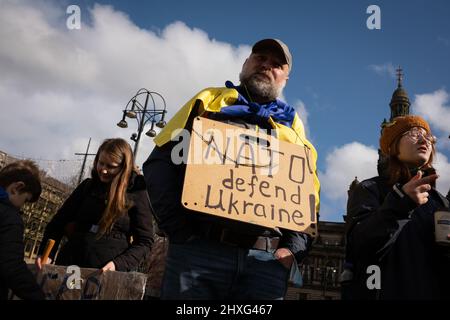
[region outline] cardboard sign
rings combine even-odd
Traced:
[[[279,140],[262,132],[256,132],[204,118],[197,117],[193,123],[182,198],[183,205],[189,209],[213,215],[272,228],[277,227],[308,233],[314,237],[317,233],[316,226],[315,200],[313,182],[313,172],[309,166],[308,148]]]
[[[54,300],[142,300],[145,290],[147,275],[136,272],[120,272],[114,271],[102,272],[98,269],[80,268],[72,266],[44,265],[42,272],[36,272],[36,268],[33,264],[28,267],[36,274],[37,282],[43,290],[47,299]]]

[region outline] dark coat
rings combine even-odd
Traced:
[[[68,239],[61,249],[55,263],[61,265],[75,265],[88,268],[100,268],[110,261],[114,262],[117,271],[135,271],[138,267],[148,256],[153,243],[152,220],[152,213],[143,176],[133,174],[127,192],[127,196],[133,203],[127,214],[116,220],[110,233],[96,240],[95,226],[97,226],[106,207],[107,194],[106,185],[96,179],[86,179],[76,188],[46,227],[42,243],[39,250],[41,254],[48,239],[55,239],[55,245],[50,255],[52,259],[64,234]]]
[[[21,299],[32,300],[45,300],[44,294],[38,285],[34,277],[24,261],[24,246],[23,242],[24,226],[22,218],[19,214],[19,210],[12,205],[8,200],[0,200],[0,300],[6,300],[8,297],[8,289],[11,289],[13,293]]]
[[[449,209],[449,202],[435,189],[430,190],[429,202],[418,207],[407,195],[402,198],[388,187],[386,180],[378,176],[361,182],[349,196],[348,205],[348,216],[350,227],[347,234],[348,244],[347,248],[348,252],[347,257],[354,266],[353,298],[360,299],[376,298],[383,299],[450,299],[450,247],[441,246],[436,244],[434,238],[434,212]],[[365,272],[368,265],[379,265],[381,273],[381,290],[367,290],[366,281],[370,275]]]
[[[148,192],[158,223],[158,227],[168,236],[170,243],[182,243],[195,234],[207,234],[221,228],[228,228],[239,234],[274,237],[280,237],[279,247],[288,248],[295,256],[298,264],[304,259],[310,249],[313,240],[307,234],[284,229],[276,230],[256,225],[223,218],[188,210],[182,206],[181,200],[185,173],[186,164],[174,164],[171,155],[173,148],[178,142],[171,141],[160,147],[156,146],[143,166],[144,174],[147,182]],[[197,112],[193,111],[186,127],[187,131],[191,129],[193,117]],[[238,125],[232,121],[230,124]]]

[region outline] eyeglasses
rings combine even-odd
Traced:
[[[419,129],[418,128],[414,128],[401,135],[403,136],[407,135],[415,144],[419,141],[419,138],[422,138],[426,143],[429,146],[435,143],[437,139],[437,138],[429,133],[425,132],[425,133]]]

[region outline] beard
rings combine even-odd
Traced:
[[[239,76],[240,83],[246,87],[252,99],[258,102],[263,102],[272,101],[281,95],[284,85],[277,86],[276,84],[273,84],[269,78],[264,77],[257,73],[252,74],[248,75],[241,72]]]

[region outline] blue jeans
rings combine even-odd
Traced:
[[[290,271],[286,268],[274,257],[274,253],[258,250],[240,248],[198,238],[191,238],[186,243],[180,244],[173,243],[169,244],[166,265],[161,294],[161,299],[201,299],[206,300],[243,299],[282,300],[285,296]]]

